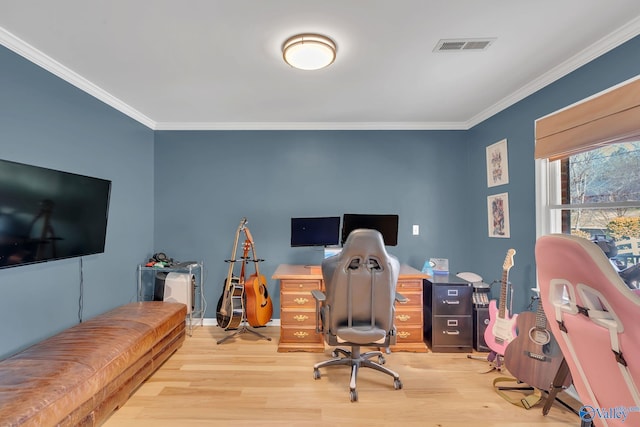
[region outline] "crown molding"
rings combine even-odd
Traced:
[[[465,123],[449,122],[434,123],[420,122],[225,122],[221,123],[215,122],[161,122],[156,124],[155,130],[161,131],[190,130],[200,130],[204,131],[209,130],[464,130],[469,129]]]
[[[42,52],[0,27],[0,44],[110,106],[153,130],[467,130],[509,107],[625,42],[640,34],[640,16],[569,59],[473,117],[465,122],[156,122],[145,115]]]
[[[567,60],[498,102],[469,120],[468,125],[468,129],[478,124],[527,97],[592,61],[602,55],[610,51],[640,34],[640,17],[638,17]]]
[[[0,27],[0,44],[28,60],[101,101],[131,118],[152,129],[155,128],[156,123],[148,117],[65,66],[17,37],[11,33]]]

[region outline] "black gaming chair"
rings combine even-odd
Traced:
[[[318,363],[314,366],[314,379],[320,379],[320,368],[333,365],[351,365],[350,397],[352,402],[357,401],[356,380],[359,367],[369,367],[392,376],[394,380],[394,389],[402,389],[402,383],[397,373],[380,365],[385,364],[385,359],[381,351],[360,352],[361,345],[388,349],[396,340],[396,330],[394,324],[395,300],[402,301],[402,296],[396,294],[396,286],[400,267],[397,259],[386,252],[382,236],[378,231],[367,229],[357,229],[350,233],[340,254],[325,259],[322,264],[322,271],[326,292],[313,291],[317,309],[317,331],[323,333],[327,344],[331,346],[351,346],[350,351],[337,347],[332,353],[332,359]],[[378,357],[378,363],[371,361],[372,357]]]

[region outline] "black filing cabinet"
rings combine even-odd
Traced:
[[[473,333],[474,329],[472,297],[473,289],[472,285],[454,276],[446,275],[434,275],[431,279],[424,279],[424,305],[425,315],[424,322],[425,338],[432,352],[471,352],[473,348]],[[431,319],[427,319],[428,309],[431,314]]]

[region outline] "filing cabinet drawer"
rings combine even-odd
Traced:
[[[449,286],[437,285],[433,287],[433,308],[432,306],[433,315],[452,315],[456,316],[467,315],[472,315],[472,299],[471,297],[473,288],[470,286]]]
[[[433,328],[432,343],[433,351],[437,351],[439,347],[458,347],[471,348],[472,343],[473,325],[473,320],[471,316],[450,317],[446,316],[439,317],[437,316],[433,318]]]

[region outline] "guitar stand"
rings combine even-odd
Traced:
[[[552,405],[556,400],[566,408],[579,415],[578,411],[577,411],[568,404],[557,397],[558,393],[563,390],[563,385],[569,373],[569,369],[565,359],[563,358],[561,363],[552,382],[550,391],[545,394],[547,394],[545,403],[542,410],[543,416],[547,415]],[[580,426],[589,426],[590,424],[583,421]]]
[[[226,336],[223,338],[217,341],[217,344],[221,344],[229,339],[241,334],[246,333],[251,333],[259,337],[268,341],[272,341],[272,338],[265,335],[255,330],[248,327],[245,321],[243,321],[240,327],[231,334]]]
[[[482,373],[487,373],[496,370],[500,372],[502,371],[502,356],[492,350],[487,356],[486,358],[481,356],[476,356],[469,354],[467,356],[468,359],[487,361],[489,362],[491,369]]]

